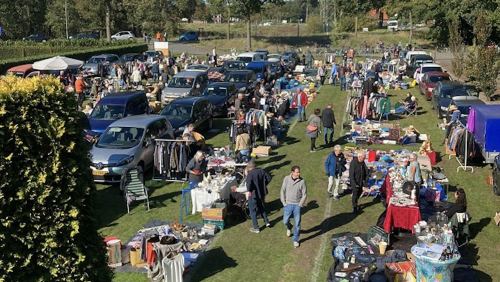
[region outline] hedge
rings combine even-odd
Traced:
[[[85,61],[91,57],[97,55],[105,53],[109,53],[116,54],[120,56],[126,53],[141,53],[148,50],[148,46],[146,44],[138,43],[121,46],[114,46],[108,47],[87,49],[83,50],[79,50],[40,55],[22,58],[3,60],[0,61],[0,74],[4,74],[7,70],[15,66],[34,63],[34,62],[56,56],[56,55],[65,56]]]
[[[95,281],[110,282],[113,275],[107,266],[106,254],[96,221],[96,189],[90,170],[91,162],[89,158],[90,143],[84,140],[80,113],[74,110],[76,106],[75,96],[64,93],[62,85],[56,77],[23,79],[10,75],[3,78],[0,84],[0,176],[0,249],[2,253],[0,257],[0,281],[49,281],[54,282],[65,281]]]
[[[135,41],[115,40],[111,41],[87,39],[73,40],[68,40],[54,39],[56,40],[51,40],[44,43],[39,43],[32,41],[0,41],[0,60],[14,59],[40,55],[45,54],[56,54],[64,52],[75,51],[84,49],[122,46],[136,43]]]

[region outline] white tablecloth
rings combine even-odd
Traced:
[[[226,184],[220,187],[220,189],[216,186],[210,189],[211,193],[208,192],[208,189],[202,188],[203,189],[196,188],[191,190],[192,210],[192,214],[195,214],[197,212],[201,212],[203,207],[203,203],[211,203],[219,199],[229,199],[231,191],[231,186],[237,186],[237,181],[235,177],[231,177],[226,183]]]

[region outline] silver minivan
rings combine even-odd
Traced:
[[[199,96],[208,84],[208,76],[207,72],[193,71],[181,71],[171,78],[168,84],[162,91],[162,95],[161,99],[163,104],[165,105],[174,100],[181,98],[195,96]]]
[[[163,138],[172,139],[174,135],[173,127],[165,116],[157,115],[138,115],[123,118],[112,123],[102,134],[92,148],[90,152],[92,174],[95,182],[108,183],[119,183],[122,175],[125,170],[139,166],[145,170],[151,167],[153,163],[156,138]]]

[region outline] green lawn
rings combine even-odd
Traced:
[[[306,123],[294,123],[290,125],[288,135],[280,137],[282,145],[270,157],[257,160],[258,166],[264,168],[275,177],[270,185],[267,207],[273,228],[263,228],[260,234],[249,233],[251,222],[229,222],[229,227],[219,235],[193,273],[185,280],[196,281],[243,281],[325,281],[328,270],[332,263],[331,250],[328,240],[332,234],[348,231],[357,232],[366,232],[368,226],[374,225],[383,208],[379,201],[372,197],[360,199],[360,203],[364,206],[362,214],[355,217],[351,215],[350,196],[344,196],[338,201],[326,198],[327,180],[324,173],[323,161],[332,147],[309,153],[309,139],[305,135]],[[491,171],[490,166],[475,167],[472,175],[470,170],[457,172],[458,163],[444,155],[444,148],[439,146],[444,132],[435,127],[439,121],[426,100],[414,89],[410,89],[420,100],[418,117],[390,117],[398,120],[402,126],[413,125],[422,133],[430,134],[434,144],[434,149],[440,153],[443,160],[437,165],[443,167],[451,182],[448,197],[452,196],[457,187],[465,189],[468,196],[469,212],[472,216],[471,228],[473,237],[467,248],[468,254],[474,262],[480,281],[500,281],[500,273],[495,258],[500,250],[497,238],[498,230],[492,219],[500,202],[486,183],[486,177]],[[126,215],[126,206],[116,187],[99,185],[99,210],[102,234],[106,236],[116,236],[125,242],[149,220],[179,220],[180,184],[152,183],[151,188],[151,212],[141,205],[132,207],[130,215]],[[301,247],[294,250],[291,238],[285,237],[285,228],[281,222],[283,213],[279,197],[279,191],[283,177],[289,173],[292,165],[301,165],[301,174],[308,185],[308,197],[302,219]],[[342,122],[348,93],[328,85],[321,88],[320,92],[307,110],[308,115],[315,108],[323,109],[327,103],[333,103],[338,123]],[[222,131],[218,134],[208,137],[208,143],[218,146],[228,144],[228,137],[225,130],[228,120],[219,120],[213,124]],[[116,274],[115,281],[148,281],[145,274]],[[390,90],[391,101],[402,100],[407,90],[396,91]],[[337,141],[341,144],[345,144],[340,125],[334,130]],[[201,222],[201,215],[197,214],[183,217],[187,222]],[[401,148],[400,146],[374,145],[369,147],[384,150]],[[406,147],[415,151],[420,147]],[[321,137],[317,142],[322,145]]]

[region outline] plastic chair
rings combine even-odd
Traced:
[[[185,214],[188,215],[190,210],[190,206],[192,201],[191,198],[191,190],[199,183],[193,182],[189,182],[189,187],[187,188],[182,188],[181,204],[180,209],[180,220],[182,223],[183,219],[183,211],[185,208]]]

